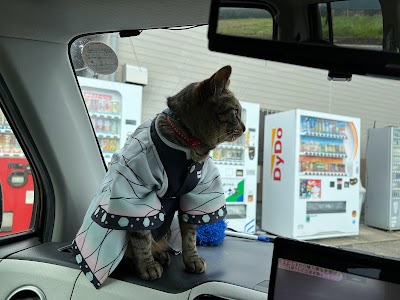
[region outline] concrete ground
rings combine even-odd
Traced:
[[[347,248],[374,253],[374,254],[392,257],[400,258],[400,231],[394,231],[390,232],[374,228],[361,224],[360,227],[360,233],[358,236],[344,237],[315,240],[311,241],[322,244],[340,247],[341,248]]]
[[[309,241],[312,242],[343,248],[356,249],[354,250],[369,252],[378,255],[393,257],[400,259],[400,230],[390,232],[375,228],[370,227],[364,224],[364,210],[363,208],[360,220],[361,223],[360,228],[360,232],[358,236],[343,237],[314,240]],[[261,221],[261,215],[262,207],[261,202],[257,204],[257,228],[260,229]],[[263,234],[262,230],[256,233]]]

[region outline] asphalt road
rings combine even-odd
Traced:
[[[341,248],[346,248],[355,249],[360,251],[364,251],[380,255],[398,258],[400,258],[400,231],[394,231],[390,232],[374,228],[361,224],[360,227],[360,233],[358,236],[313,240],[312,242],[320,243],[322,244],[340,247]]]

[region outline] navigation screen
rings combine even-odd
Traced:
[[[279,258],[274,293],[274,300],[315,300],[338,300],[353,300],[357,299],[370,300],[398,300],[400,296],[400,285],[356,275],[336,271],[294,261]],[[371,270],[375,272],[380,270]]]

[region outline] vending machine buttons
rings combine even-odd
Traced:
[[[15,170],[9,174],[8,179],[7,177],[8,182],[11,186],[16,188],[24,186],[27,182],[28,181],[28,177],[26,173],[22,171]]]
[[[9,163],[8,166],[9,169],[22,169],[24,168],[24,164],[20,163]]]
[[[236,176],[239,177],[243,177],[243,170],[239,169],[241,170],[237,169],[239,170],[236,170]]]
[[[351,180],[350,178],[350,183],[351,185],[355,185],[358,181],[358,179],[356,178],[352,178]]]
[[[128,125],[136,125],[137,124],[136,120],[134,120],[126,119],[125,124]]]

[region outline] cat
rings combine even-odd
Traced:
[[[127,140],[123,148],[114,153],[110,167],[98,192],[93,199],[80,229],[72,245],[72,251],[79,266],[97,289],[102,284],[123,258],[136,270],[143,280],[153,280],[161,277],[164,268],[171,260],[168,250],[168,240],[171,235],[169,228],[176,212],[178,212],[180,232],[182,240],[182,257],[186,270],[193,273],[203,273],[206,268],[206,261],[198,255],[196,244],[196,225],[218,222],[226,216],[226,204],[220,175],[210,156],[210,151],[223,142],[237,140],[246,130],[241,118],[242,107],[229,88],[232,66],[224,66],[209,78],[200,82],[191,83],[174,96],[166,98],[168,108],[154,118],[143,123]]]
[[[229,78],[232,70],[230,66],[225,66],[208,79],[198,83],[191,83],[177,94],[167,99],[167,106],[179,117],[180,121],[174,120],[174,126],[186,137],[190,136],[197,137],[202,143],[197,147],[190,147],[192,161],[201,162],[208,158],[211,150],[221,143],[227,141],[231,142],[240,137],[245,130],[245,126],[241,119],[241,105],[234,95],[228,88],[230,82]],[[163,238],[157,243],[151,238],[151,231],[146,231],[134,232],[130,235],[130,245],[127,256],[134,257],[136,267],[142,279],[151,280],[161,277],[163,270],[162,266],[170,264],[170,257],[168,252],[167,237]],[[206,264],[203,258],[199,257],[196,247],[196,224],[179,222],[182,238],[182,251],[183,261],[187,271],[195,273],[205,272]],[[187,148],[188,144],[167,121],[167,115],[162,114],[158,124],[161,134],[171,142]]]

